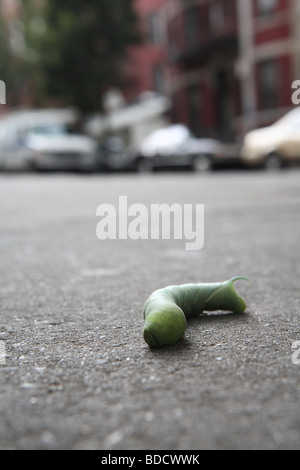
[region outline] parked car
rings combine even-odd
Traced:
[[[136,164],[140,171],[150,171],[155,168],[176,167],[188,167],[198,171],[209,171],[217,164],[222,163],[234,156],[234,151],[232,147],[216,139],[202,138],[195,138],[191,132],[185,125],[180,124],[176,124],[163,128],[159,129],[150,134],[142,143],[139,149]]]
[[[97,141],[90,137],[81,134],[69,133],[68,129],[63,125],[46,125],[44,126],[38,126],[28,134],[25,141],[25,145],[31,152],[29,164],[34,170],[71,170],[92,171],[97,169],[98,160],[98,145]]]
[[[91,169],[96,161],[97,141],[86,136],[70,133],[70,128],[76,123],[78,116],[74,109],[46,109],[38,110],[15,111],[3,116],[0,120],[0,168],[7,170],[25,170],[30,168],[43,169]]]
[[[116,136],[110,136],[105,139],[104,138],[102,142],[99,146],[98,168],[103,171],[127,171],[135,169],[134,164],[134,159],[131,153],[121,138]]]
[[[31,156],[31,152],[24,144],[24,132],[19,119],[20,115],[13,113],[8,116],[1,117],[0,122],[0,170],[24,170],[28,168],[28,162]],[[24,123],[27,121],[25,116]]]
[[[241,150],[241,158],[244,163],[249,166],[263,166],[268,169],[279,169],[288,164],[300,162],[300,107],[296,107],[287,113],[287,114],[270,126],[250,131],[245,137],[243,143]]]

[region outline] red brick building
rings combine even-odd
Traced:
[[[142,39],[142,43],[129,49],[126,61],[127,85],[125,92],[125,96],[129,101],[134,99],[140,94],[146,91],[155,91],[165,93],[166,79],[167,55],[167,42],[165,26],[163,18],[163,7],[167,4],[169,0],[134,0],[134,6],[140,20],[140,30]]]
[[[127,96],[135,97],[137,93],[148,89],[166,92],[172,99],[172,120],[185,123],[199,136],[214,136],[230,139],[250,128],[264,125],[272,122],[291,108],[291,85],[293,81],[300,78],[300,33],[299,29],[300,9],[299,0],[136,0],[135,5],[140,16],[146,38],[144,44],[131,50],[129,55],[131,67],[131,87]]]
[[[241,0],[238,2],[240,31],[239,33],[240,49],[239,65],[238,69],[242,92],[243,108],[242,116],[237,120],[237,128],[242,130],[248,128],[266,125],[274,121],[292,107],[291,94],[291,86],[293,81],[300,77],[300,51],[299,32],[300,6],[298,0],[254,0],[250,1]]]
[[[171,94],[173,103],[173,119],[187,124],[197,135],[229,137],[232,133],[231,125],[232,119],[240,112],[240,103],[239,84],[235,72],[235,65],[238,55],[238,18],[235,0],[213,1],[203,1],[184,2],[179,0],[169,1],[165,11],[166,25],[168,36],[168,48],[170,64],[169,69],[169,90]]]
[[[1,12],[7,21],[10,21],[17,17],[18,15],[19,10],[20,6],[19,2],[16,0],[1,0],[0,4]]]

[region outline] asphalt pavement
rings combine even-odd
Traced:
[[[261,171],[217,171],[204,175],[188,172],[164,172],[153,174],[0,174],[0,449],[184,450],[225,449],[300,449],[300,347],[300,170],[292,169],[276,173]],[[247,304],[246,314],[234,315],[226,312],[206,315],[190,321],[184,338],[176,345],[160,349],[149,349],[142,336],[142,307],[148,295],[157,288],[173,284],[222,281],[238,275],[247,276],[251,282],[237,281],[236,288]],[[108,202],[118,209],[118,197],[127,196],[129,205],[137,204],[205,204],[204,247],[197,251],[187,251],[184,240],[99,240],[96,235],[98,206]]]

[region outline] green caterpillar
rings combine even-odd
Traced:
[[[246,277],[238,276],[228,281],[216,283],[188,284],[177,286],[171,286],[154,291],[145,302],[143,312],[145,322],[143,330],[143,335],[146,342],[150,347],[160,347],[166,345],[171,345],[175,343],[184,335],[188,318],[197,316],[204,311],[210,311],[221,310],[230,311],[237,314],[241,314],[246,310],[246,305],[243,299],[239,297],[234,288],[234,282],[241,279],[248,280]]]

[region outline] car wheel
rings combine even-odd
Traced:
[[[28,162],[28,170],[34,172],[38,172],[39,170],[37,163],[36,163],[35,159],[30,159]]]
[[[283,164],[281,156],[276,152],[272,152],[266,157],[264,166],[266,170],[271,171],[278,171],[283,168]]]
[[[142,173],[149,173],[153,171],[153,166],[151,160],[150,162],[148,158],[142,158],[138,163],[138,171]]]
[[[90,165],[85,165],[82,169],[83,172],[87,174],[91,174],[96,172],[97,168],[96,164],[88,164]]]
[[[206,172],[211,170],[212,168],[212,161],[209,155],[205,154],[202,154],[195,157],[193,163],[193,169],[198,172]]]

